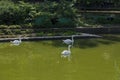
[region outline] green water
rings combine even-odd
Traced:
[[[71,48],[72,53],[71,57],[71,61],[67,61],[69,60],[66,58],[62,58],[60,57],[60,53],[65,49],[68,47],[64,44],[64,46],[57,46],[53,45],[53,42],[49,41],[40,41],[38,42],[24,42],[19,46],[11,46],[10,43],[0,43],[0,80],[120,80],[120,70],[119,72],[120,64],[120,42],[116,42],[111,44],[100,44],[99,46],[93,47],[83,48],[75,47]],[[63,42],[59,43],[60,44]]]

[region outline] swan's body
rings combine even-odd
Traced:
[[[71,52],[70,47],[71,49],[71,45],[69,45],[68,48],[68,50],[66,50],[62,51],[61,56],[62,57],[70,57]]]
[[[72,39],[67,39],[62,41],[66,44],[69,45],[73,44],[71,45],[73,45],[74,41],[73,37],[74,39],[74,35],[72,35]]]
[[[66,50],[65,50],[61,53],[61,57],[66,57],[70,55],[72,53],[70,51]]]
[[[20,38],[17,40],[11,41],[12,45],[20,45],[21,41],[22,43],[21,38]]]

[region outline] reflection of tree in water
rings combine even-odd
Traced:
[[[114,43],[113,41],[105,39],[100,39],[98,40],[97,41],[97,42],[102,44],[106,44],[106,45]]]
[[[113,41],[120,42],[120,35],[108,35],[103,37],[107,40]]]
[[[76,47],[83,48],[83,49],[88,48],[96,47],[100,45],[101,44],[107,45],[114,44],[117,40],[117,42],[120,41],[120,37],[115,37],[117,36],[114,37],[110,36],[108,37],[109,36],[105,37],[101,39],[102,38],[96,39],[97,38],[92,39],[94,38],[90,39],[75,39],[74,41],[74,45],[72,46]],[[52,40],[54,41],[50,41],[43,43],[45,44],[54,45],[52,46],[59,47],[64,47],[68,46],[64,43],[63,42],[62,40]]]
[[[56,47],[61,47],[65,46],[65,45],[62,40],[54,40],[53,42],[52,40],[52,45]],[[67,45],[66,44],[66,46],[67,46]]]
[[[77,40],[76,39],[75,44],[76,47],[85,48],[94,47],[98,46],[98,44],[96,40],[92,39],[79,39],[81,40]]]
[[[47,41],[48,40],[40,42],[44,45],[51,45],[57,47],[61,47],[68,46],[64,44],[62,40],[57,40]]]
[[[81,48],[85,49],[83,48],[88,48],[97,47],[99,43],[106,44],[110,44],[111,42],[104,40],[90,39],[78,39],[74,41],[74,45],[72,46]],[[56,47],[60,47],[67,46],[65,43],[64,44],[62,40],[54,40],[53,42],[52,40],[52,45]]]
[[[80,40],[75,40],[75,44],[72,46],[77,47],[83,48],[96,47],[97,46],[97,42],[95,40],[91,39],[78,39]],[[62,40],[54,40],[53,42],[52,40],[52,45],[58,47],[68,46],[65,44],[65,42],[64,44]]]

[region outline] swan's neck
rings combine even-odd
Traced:
[[[20,43],[21,42],[21,38],[19,38]]]
[[[74,35],[72,35],[72,46],[74,42]]]
[[[68,51],[70,51],[71,45],[68,46]]]
[[[72,41],[74,41],[74,36],[72,36]]]

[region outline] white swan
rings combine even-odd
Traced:
[[[67,39],[62,41],[66,44],[69,45],[73,44],[71,45],[73,45],[74,41],[74,36],[76,35],[72,35],[72,39]]]
[[[68,60],[70,60],[71,50],[70,51],[71,45],[68,45],[68,50],[66,50],[62,51],[61,56],[62,57],[66,57],[64,58],[68,57]]]
[[[20,45],[20,44],[22,41],[20,36],[18,40],[11,41],[12,45]]]

